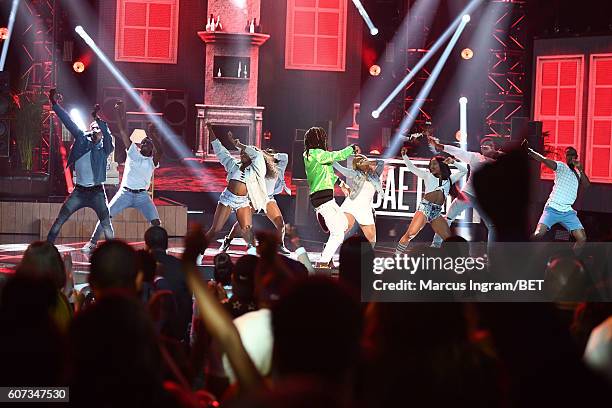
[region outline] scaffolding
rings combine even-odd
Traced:
[[[511,130],[511,117],[519,117],[527,115],[524,110],[526,77],[527,39],[526,14],[526,0],[492,0],[497,6],[502,8],[501,17],[497,20],[491,33],[494,46],[490,50],[488,65],[488,79],[485,92],[485,135],[492,137],[509,137]]]

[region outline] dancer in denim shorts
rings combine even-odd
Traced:
[[[467,168],[464,164],[455,161],[451,158],[444,158],[441,156],[436,156],[431,159],[429,165],[429,171],[417,168],[414,164],[408,157],[406,148],[402,148],[401,154],[408,170],[424,181],[425,185],[425,189],[423,197],[419,206],[413,217],[409,226],[396,247],[396,254],[402,254],[406,252],[410,242],[422,229],[426,223],[430,223],[435,233],[440,235],[444,240],[450,236],[450,229],[446,220],[442,214],[443,205],[450,191],[451,186],[467,173]],[[459,171],[452,175],[449,164],[455,164]]]
[[[213,218],[212,225],[205,235],[211,243],[224,226],[232,211],[236,211],[236,216],[246,242],[250,249],[254,247],[254,238],[252,228],[252,216],[253,210],[258,211],[264,209],[268,201],[266,190],[265,178],[267,171],[266,161],[263,156],[263,152],[253,146],[246,146],[232,136],[230,131],[227,135],[229,142],[240,150],[240,160],[235,159],[216,136],[210,123],[206,123],[207,128],[213,149],[217,157],[227,172],[227,186],[221,194]]]

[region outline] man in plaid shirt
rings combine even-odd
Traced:
[[[554,161],[545,157],[529,148],[528,153],[531,157],[540,162],[555,172],[555,176],[553,189],[546,203],[534,234],[534,239],[541,239],[552,226],[559,223],[570,232],[575,239],[578,246],[586,241],[586,234],[583,226],[577,216],[577,212],[571,207],[576,199],[579,186],[588,187],[590,182],[583,169],[582,165],[578,160],[578,154],[575,148],[571,147],[565,148],[566,162]]]

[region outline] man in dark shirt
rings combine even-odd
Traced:
[[[67,166],[75,172],[75,187],[62,206],[58,215],[48,233],[47,241],[53,244],[62,226],[72,214],[84,207],[90,207],[96,212],[105,235],[106,239],[112,239],[114,235],[103,184],[106,180],[106,173],[107,159],[114,149],[113,139],[111,135],[107,124],[98,117],[98,104],[92,113],[94,120],[90,125],[90,130],[86,132],[80,129],[74,122],[69,115],[58,103],[58,96],[55,89],[51,89],[49,96],[52,107],[64,125],[75,139],[67,159]]]

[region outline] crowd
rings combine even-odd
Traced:
[[[75,294],[69,257],[63,258],[51,243],[31,243],[15,273],[0,290],[0,386],[70,386],[70,405],[93,407],[285,407],[323,407],[460,406],[589,406],[609,400],[612,381],[612,307],[610,303],[580,303],[568,309],[552,303],[360,303],[360,269],[372,267],[375,253],[365,237],[348,237],[340,249],[339,279],[313,275],[311,266],[278,254],[277,234],[258,233],[257,255],[246,255],[234,262],[223,254],[215,259],[215,280],[205,281],[195,262],[209,244],[202,228],[193,225],[185,238],[185,249],[180,259],[167,254],[168,237],[162,226],[152,226],[145,234],[145,249],[137,251],[121,240],[111,239],[99,245],[92,254],[88,289]],[[528,239],[522,191],[516,181],[527,159],[509,154],[476,176],[476,194],[490,195],[497,207],[485,208],[498,228],[498,240]],[[514,188],[502,203],[495,188]],[[558,264],[559,269],[575,270],[575,261]],[[504,214],[509,205],[514,211]]]

